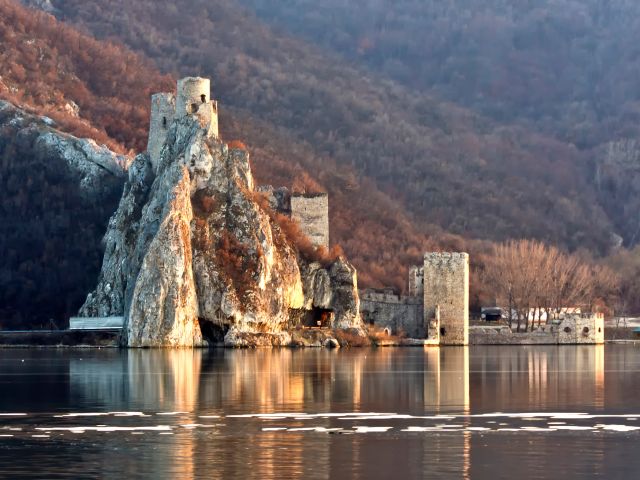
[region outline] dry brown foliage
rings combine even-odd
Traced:
[[[247,147],[242,141],[238,140],[232,140],[227,144],[229,149],[231,149],[244,150],[244,151],[248,150]]]
[[[254,276],[258,269],[257,258],[248,254],[248,247],[240,242],[226,230],[224,230],[213,255],[216,261],[218,266],[236,290],[238,297],[242,304],[250,290],[254,282]]]
[[[78,136],[92,138],[120,152],[130,149],[145,150],[149,119],[151,92],[174,90],[172,78],[160,74],[149,61],[120,45],[100,41],[83,33],[45,13],[25,8],[14,0],[0,0],[0,64],[3,68],[0,83],[0,97],[27,108],[36,113],[53,118],[63,130]],[[71,101],[79,106],[79,118],[64,108]]]
[[[614,295],[618,280],[615,274],[609,268],[595,264],[591,261],[576,254],[568,254],[555,247],[531,240],[518,240],[496,245],[485,266],[484,281],[491,287],[499,305],[515,312],[518,332],[523,321],[525,331],[529,328],[534,329],[535,319],[529,323],[530,311],[536,312],[537,320],[540,326],[540,312],[545,312],[548,318],[557,317],[564,308],[580,308],[584,311],[593,311],[596,305],[602,305]]]
[[[336,339],[339,343],[341,347],[363,347],[370,346],[372,342],[370,338],[366,336],[361,335],[355,331],[345,330],[336,330],[334,333]]]

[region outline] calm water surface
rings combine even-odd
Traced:
[[[611,345],[594,347],[502,347],[311,350],[129,351],[107,350],[0,350],[0,477],[67,478],[320,478],[580,478],[591,475],[606,478],[638,478],[640,474],[640,347]]]

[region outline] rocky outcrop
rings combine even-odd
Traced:
[[[99,196],[111,189],[111,178],[125,178],[131,159],[127,156],[116,154],[103,145],[99,145],[92,139],[80,138],[64,133],[56,129],[56,123],[48,117],[42,117],[28,113],[8,102],[0,100],[0,124],[11,130],[16,141],[23,144],[28,143],[42,158],[54,158],[64,164],[75,176],[79,176],[80,193],[89,197]]]
[[[600,146],[594,151],[595,165],[595,183],[600,203],[613,221],[617,231],[611,234],[611,242],[613,247],[618,247],[623,244],[629,246],[637,244],[640,239],[640,223],[637,218],[637,212],[640,207],[640,144],[639,140],[629,138],[610,142]]]
[[[362,332],[355,269],[343,258],[325,266],[304,259],[278,223],[276,215],[263,205],[256,193],[247,151],[231,149],[207,133],[206,120],[195,114],[176,119],[169,127],[155,175],[148,155],[139,155],[133,162],[118,209],[112,218],[105,239],[105,256],[97,288],[88,297],[80,312],[81,316],[125,315],[122,343],[129,346],[198,346],[206,343],[233,346],[286,345],[291,342],[290,332],[317,309],[331,312],[334,327]]]

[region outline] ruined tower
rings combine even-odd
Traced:
[[[465,253],[444,253],[426,253],[424,257],[424,305],[425,323],[431,322],[436,316],[436,311],[439,306],[440,330],[440,345],[468,345],[469,275],[469,255]]]
[[[416,297],[423,296],[424,288],[424,267],[420,266],[412,266],[409,270],[409,283],[408,281],[409,296]]]
[[[302,231],[310,238],[314,245],[329,248],[329,215],[328,194],[324,193],[319,193],[315,194],[292,194],[291,199],[291,218],[299,224]]]
[[[150,156],[153,170],[157,172],[157,165],[159,160],[162,147],[165,143],[168,127],[174,119],[175,111],[175,98],[173,94],[169,93],[158,93],[151,96],[151,112],[149,132],[147,150]]]
[[[186,115],[197,115],[204,128],[207,128],[208,135],[217,138],[219,137],[218,120],[218,103],[210,98],[211,83],[209,79],[197,77],[187,77],[177,81],[177,97],[170,93],[160,93],[152,95],[151,104],[151,116],[147,149],[149,153],[154,171],[156,171],[163,145],[166,139],[167,131],[174,118]]]
[[[217,102],[211,99],[211,84],[210,79],[198,77],[186,77],[179,80],[177,86],[176,115],[181,116],[198,113],[199,116],[209,124],[209,134],[216,137],[219,137],[218,126],[218,109]]]

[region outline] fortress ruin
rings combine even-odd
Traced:
[[[177,81],[177,96],[170,93],[159,93],[152,95],[150,123],[147,150],[150,156],[153,170],[156,174],[161,152],[166,140],[169,125],[177,117],[194,114],[198,116],[202,126],[206,128],[208,137],[219,138],[218,117],[218,106],[217,101],[211,99],[211,82],[209,78],[193,77],[185,77]]]
[[[366,323],[389,329],[394,335],[404,334],[410,337],[425,339],[425,344],[438,345],[467,345],[469,326],[468,308],[469,296],[469,255],[465,253],[433,252],[424,254],[424,262],[422,266],[414,266],[410,268],[408,281],[409,295],[405,296],[396,294],[391,288],[382,291],[364,290],[361,294],[361,312]]]

